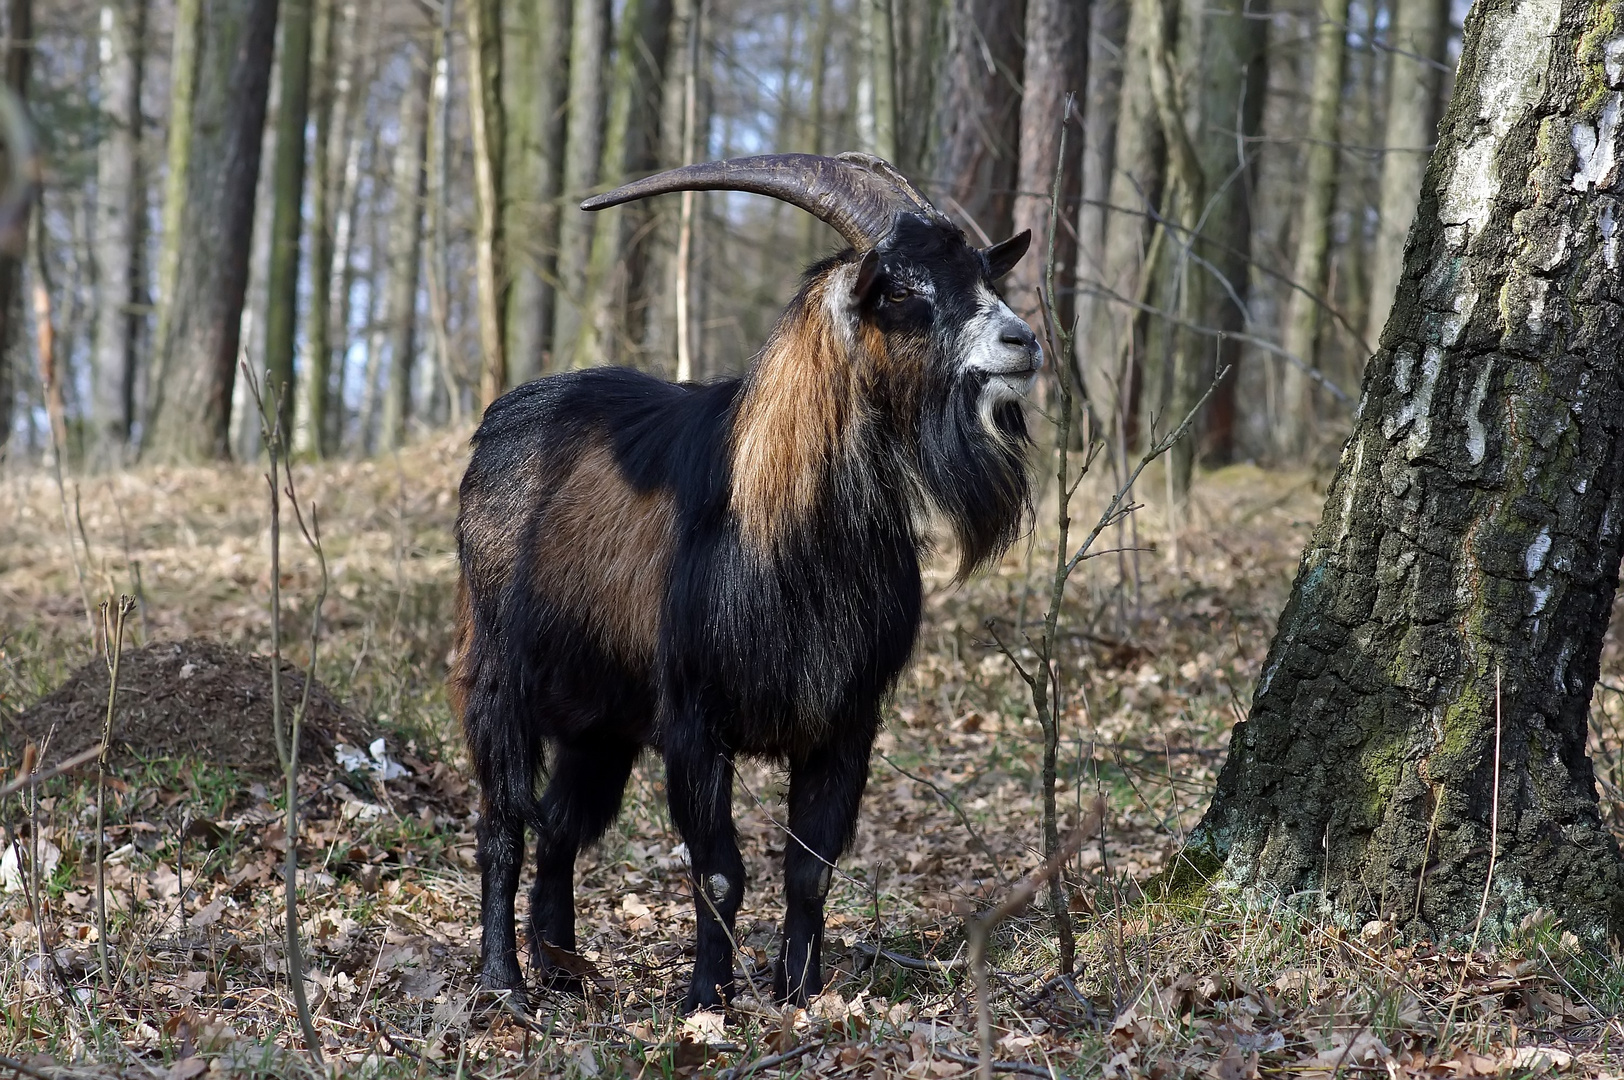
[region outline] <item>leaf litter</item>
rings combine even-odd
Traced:
[[[443,692],[454,566],[451,526],[463,441],[447,437],[407,449],[398,461],[302,466],[298,484],[321,503],[334,581],[300,793],[300,915],[311,1003],[328,1058],[366,1075],[956,1077],[972,1074],[976,1051],[963,918],[996,903],[1039,860],[1039,733],[1021,686],[982,628],[989,615],[1011,624],[1038,616],[1043,529],[988,576],[957,590],[933,567],[918,650],[886,716],[856,841],[829,897],[826,992],[801,1011],[768,1001],[781,890],[783,776],[761,763],[740,763],[736,786],[739,838],[752,884],[737,926],[740,995],[727,1012],[678,1017],[694,924],[685,850],[667,818],[658,762],[639,762],[619,822],[577,866],[579,952],[549,955],[582,979],[584,993],[533,990],[534,1020],[523,1026],[476,998],[479,877],[474,855],[477,796]],[[1308,478],[1239,467],[1203,477],[1176,567],[1152,551],[1096,561],[1066,610],[1063,804],[1075,818],[1102,796],[1110,813],[1067,872],[1079,941],[1079,970],[1059,979],[1048,916],[1035,910],[1001,928],[993,944],[994,1050],[1002,1074],[1128,1077],[1617,1076],[1622,976],[1616,959],[1585,954],[1554,920],[1529,920],[1513,940],[1470,957],[1434,943],[1396,941],[1385,927],[1337,928],[1260,898],[1205,896],[1197,907],[1148,901],[1139,887],[1164,865],[1206,806],[1233,722],[1242,714],[1320,496]],[[130,591],[141,564],[145,618],[124,661],[108,801],[107,901],[117,981],[108,995],[97,973],[89,773],[82,770],[4,805],[6,860],[20,887],[0,893],[1,1052],[44,1076],[291,1074],[302,1070],[282,945],[281,864],[286,851],[268,721],[252,690],[269,670],[262,510],[250,470],[139,469],[82,493],[92,576],[107,592]],[[0,512],[16,524],[0,545],[0,749],[9,775],[31,742],[48,762],[100,736],[106,667],[90,653],[53,491],[44,477],[12,473],[0,487]],[[1624,659],[1610,634],[1595,715],[1603,810],[1618,827]],[[290,549],[281,586],[293,618],[313,594],[317,568]],[[1139,513],[1140,547],[1164,538],[1154,505]]]

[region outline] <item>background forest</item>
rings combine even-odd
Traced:
[[[282,385],[301,454],[359,456],[476,414],[498,389],[568,366],[620,362],[685,379],[740,372],[807,261],[838,246],[824,226],[765,200],[711,192],[588,216],[574,209],[582,196],[659,167],[757,152],[866,150],[894,161],[975,234],[997,239],[1045,219],[1065,94],[1079,89],[1058,240],[1057,303],[1083,330],[1079,359],[1098,420],[1131,443],[1224,363],[1235,366],[1205,419],[1201,456],[1210,463],[1326,456],[1345,437],[1360,375],[1389,307],[1464,13],[1438,0],[1170,7],[1160,26],[1129,0],[819,0],[811,5],[758,0],[456,0],[444,6],[395,0],[126,1],[101,5],[10,0],[5,77],[28,99],[43,138],[41,212],[1,279],[0,439],[11,459],[40,458],[58,435],[74,465],[254,456],[259,427],[235,371],[239,355]],[[1034,315],[1035,259],[1014,290]]]
[[[1614,0],[1034,0],[0,0],[0,140],[37,183],[33,203],[0,197],[0,1070],[35,1078],[251,1075],[652,1076],[1312,1078],[1620,1075],[1623,1040],[1624,647],[1607,621],[1624,535],[1624,283],[1615,266],[1624,166],[1624,7]],[[915,655],[885,705],[856,837],[829,886],[825,992],[799,1010],[769,1000],[787,847],[782,769],[740,759],[733,802],[749,887],[736,927],[738,994],[725,1013],[680,1014],[696,923],[691,867],[653,754],[636,763],[618,822],[577,862],[578,992],[534,986],[530,1018],[499,1012],[480,991],[479,790],[451,704],[458,486],[481,411],[507,388],[552,372],[613,362],[691,381],[745,372],[807,265],[840,247],[834,230],[782,202],[736,193],[675,193],[589,215],[580,200],[654,170],[742,154],[850,151],[889,158],[979,245],[1031,228],[1037,243],[1002,288],[1053,359],[1031,397],[1033,507],[1017,543],[969,582],[956,580],[951,537],[927,562]],[[32,116],[38,154],[18,156],[13,101]]]

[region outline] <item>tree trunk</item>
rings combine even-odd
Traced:
[[[1449,0],[1390,0],[1394,10],[1392,28],[1389,35],[1390,57],[1376,238],[1371,263],[1370,305],[1365,337],[1373,349],[1377,346],[1395,296],[1404,261],[1405,241],[1413,220],[1423,178],[1437,133],[1440,93],[1448,47]]]
[[[136,312],[143,294],[141,272],[145,233],[145,183],[140,164],[142,124],[140,105],[147,0],[110,0],[101,7],[101,103],[105,130],[97,150],[95,257],[98,294],[94,330],[92,409],[94,462],[104,469],[123,464],[132,426],[137,348],[141,318]]]
[[[336,46],[340,55],[330,136],[331,201],[336,213],[322,316],[325,322],[330,362],[330,403],[325,441],[331,453],[345,444],[344,388],[350,345],[353,288],[357,277],[354,254],[361,215],[362,176],[373,177],[380,139],[374,126],[363,131],[358,127],[377,65],[376,47],[381,19],[380,5],[374,0],[363,3],[345,0],[343,20],[346,31]],[[377,214],[370,199],[365,210],[369,219]],[[370,307],[376,308],[370,281],[367,298]],[[360,406],[358,428],[364,425],[367,413]],[[369,245],[368,252],[381,251],[381,245]]]
[[[1032,230],[1032,253],[1014,267],[1006,290],[1008,302],[1016,313],[1035,326],[1041,325],[1039,291],[1045,284],[1051,201],[1060,149],[1060,128],[1068,95],[1076,95],[1076,106],[1069,122],[1059,208],[1060,222],[1074,221],[1082,178],[1083,104],[1087,89],[1088,34],[1090,10],[1089,0],[1027,0],[1023,92],[1020,109],[1018,194],[1014,206],[1013,232]],[[1076,246],[1072,230],[1062,227],[1055,229],[1054,282],[1061,295],[1053,298],[1061,325],[1069,328],[1074,307],[1073,269]]]
[[[663,56],[671,20],[671,0],[627,0],[624,6],[614,69],[601,175],[606,182],[620,182],[634,173],[653,169],[651,146],[658,146],[658,128],[649,118],[658,116],[658,98],[662,72],[650,58]],[[633,222],[647,222],[646,207],[622,205],[596,213],[584,299],[584,315],[574,354],[587,364],[627,363],[640,336],[632,331],[628,301],[635,287],[630,246]]]
[[[338,85],[337,73],[344,60],[336,52],[340,31],[344,29],[344,12],[335,0],[316,0],[311,51],[311,108],[313,123],[310,169],[310,300],[305,314],[306,368],[301,384],[303,394],[295,431],[295,448],[301,453],[324,458],[332,448],[331,427],[328,414],[331,372],[329,285],[333,265],[335,201],[341,198],[342,164],[336,177],[333,166],[333,123]],[[352,34],[356,28],[351,22],[347,27]]]
[[[1487,931],[1508,930],[1538,906],[1552,910],[1581,938],[1597,945],[1624,929],[1624,864],[1598,813],[1592,766],[1586,753],[1587,715],[1624,549],[1624,293],[1618,238],[1624,72],[1613,35],[1594,32],[1619,16],[1618,0],[1482,0],[1469,15],[1458,81],[1427,176],[1383,346],[1367,369],[1360,412],[1272,645],[1246,721],[1237,726],[1212,805],[1185,852],[1189,869],[1306,898],[1352,922],[1381,917],[1433,940],[1472,931],[1488,883]]]
[[[407,50],[414,81],[401,99],[392,181],[394,203],[389,232],[388,265],[390,269],[386,283],[385,318],[389,372],[379,443],[382,448],[393,449],[403,444],[412,404],[411,387],[416,348],[416,312],[427,179],[429,81],[427,69],[414,43]]]
[[[197,25],[195,97],[181,115],[185,125],[171,134],[185,143],[179,150],[183,206],[176,208],[174,230],[163,241],[176,249],[165,339],[161,342],[162,372],[152,389],[156,405],[146,446],[152,457],[166,462],[227,458],[230,413],[266,108],[277,10],[277,0],[204,0]],[[187,65],[176,65],[176,78],[184,79]]]
[[[19,369],[16,358],[20,350],[20,291],[24,256],[28,241],[28,217],[26,212],[16,224],[16,234],[7,238],[11,245],[9,250],[0,250],[0,450],[7,444],[13,419],[14,368]],[[33,50],[35,45],[32,0],[7,0],[4,10],[5,18],[2,61],[5,86],[21,102],[26,102]],[[20,166],[14,162],[8,162],[8,173]]]
[[[1256,134],[1264,98],[1266,21],[1248,0],[1182,0],[1176,53],[1179,81],[1185,89],[1182,112],[1187,118],[1189,143],[1199,167],[1193,174],[1200,188],[1187,187],[1170,217],[1181,225],[1181,235],[1169,238],[1160,302],[1184,323],[1174,335],[1162,431],[1178,423],[1194,406],[1219,370],[1227,365],[1232,371],[1215,393],[1202,420],[1200,447],[1213,462],[1228,461],[1233,451],[1235,371],[1242,348],[1233,333],[1245,329],[1249,271],[1251,160],[1243,156],[1246,139]],[[1188,491],[1198,447],[1196,439],[1181,440],[1168,455],[1171,495],[1178,504]]]
[[[275,403],[279,415],[266,415],[267,424],[279,420],[284,447],[291,442],[296,398],[295,363],[300,247],[309,105],[313,0],[286,0],[282,7],[282,42],[272,195],[272,217],[267,287],[266,328],[267,410]]]
[[[937,107],[938,142],[932,175],[939,190],[931,193],[939,206],[968,226],[972,237],[997,242],[1011,235],[1014,197],[1018,179],[1020,108],[1025,0],[950,0],[948,45]]]
[[[564,151],[564,103],[567,97],[570,30],[572,6],[570,0],[529,0],[511,8],[515,24],[504,35],[503,93],[508,120],[505,140],[504,237],[511,281],[507,311],[506,351],[512,382],[521,384],[542,374],[551,351],[560,189]]]
[[[1314,33],[1315,45],[1307,130],[1305,135],[1303,181],[1293,273],[1294,288],[1287,301],[1282,338],[1283,348],[1304,366],[1287,361],[1282,377],[1282,405],[1276,428],[1279,448],[1286,457],[1302,453],[1308,433],[1316,430],[1314,385],[1307,371],[1319,370],[1317,350],[1321,304],[1331,302],[1326,289],[1338,165],[1338,123],[1341,103],[1349,0],[1327,0],[1316,11],[1319,21]]]
[[[605,71],[609,54],[610,5],[607,0],[574,0],[569,67],[569,88],[563,182],[563,206],[559,224],[558,283],[553,340],[555,366],[570,367],[590,360],[576,356],[574,350],[581,327],[594,222],[575,205],[598,184],[604,137],[605,103]]]
[[[893,30],[894,25],[891,0],[858,0],[860,51],[857,89],[858,95],[857,123],[859,148],[863,151],[894,162],[897,156],[896,63]]]
[[[1082,338],[1099,350],[1100,362],[1089,364],[1088,393],[1103,415],[1119,451],[1136,448],[1140,437],[1139,409],[1153,361],[1145,349],[1146,316],[1136,305],[1144,300],[1153,270],[1146,258],[1155,233],[1154,217],[1163,200],[1166,149],[1151,90],[1147,42],[1153,37],[1149,18],[1163,9],[1155,0],[1124,0],[1126,27],[1120,62],[1120,86],[1108,178],[1103,182],[1107,203],[1097,270],[1083,280],[1100,294]]]
[[[490,405],[508,386],[504,336],[507,280],[504,266],[502,220],[503,194],[501,188],[505,120],[501,95],[501,14],[498,0],[470,0],[468,7],[469,100],[473,150],[477,222],[475,252],[477,317],[481,356],[479,387],[479,407]]]

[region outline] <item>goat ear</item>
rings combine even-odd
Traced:
[[[861,260],[851,291],[851,298],[854,303],[860,303],[865,300],[876,282],[880,265],[880,261],[877,249],[870,249]]]
[[[1027,252],[1031,241],[1031,230],[1028,229],[1002,242],[983,249],[983,254],[987,261],[991,278],[996,281],[1006,275],[1022,258]]]

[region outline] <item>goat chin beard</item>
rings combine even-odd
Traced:
[[[977,411],[983,429],[996,440],[1002,442],[1007,439],[1007,435],[995,421],[994,413],[998,406],[1006,402],[1024,399],[1035,384],[1037,376],[1035,371],[1031,373],[986,375],[979,394]]]

